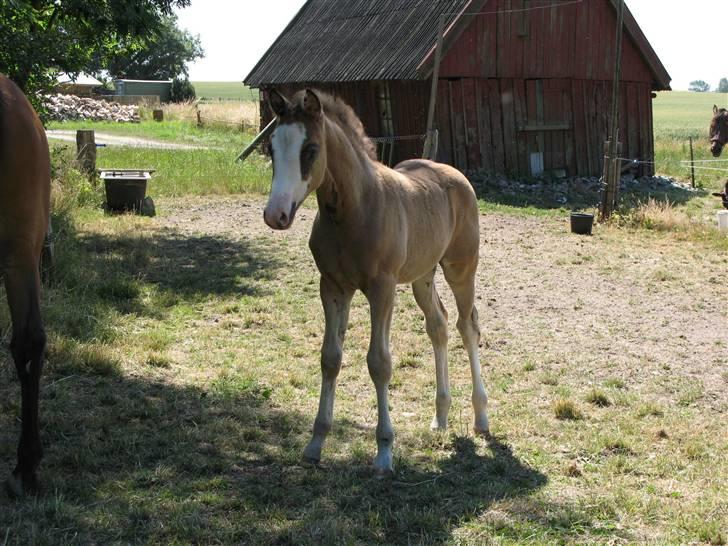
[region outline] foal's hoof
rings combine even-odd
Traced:
[[[35,476],[24,479],[20,476],[16,476],[13,472],[5,482],[6,493],[12,498],[21,498],[30,494],[34,494],[37,490],[37,480]]]
[[[490,433],[489,428],[483,428],[475,427],[474,430],[475,435],[482,438],[486,439],[490,439],[491,438],[491,434]]]
[[[377,479],[382,480],[391,478],[395,475],[393,467],[385,468],[375,468],[375,475]]]

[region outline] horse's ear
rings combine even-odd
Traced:
[[[268,100],[269,98],[269,104],[273,112],[276,116],[281,117],[285,116],[289,112],[290,102],[285,97],[276,90],[272,88],[269,92]]]
[[[718,114],[718,109],[717,105],[714,105],[713,108],[713,114],[716,115]]]
[[[322,110],[321,102],[318,96],[314,91],[310,89],[306,89],[303,101],[303,108],[306,113],[313,116],[317,116],[321,114]]]

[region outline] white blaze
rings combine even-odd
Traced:
[[[279,208],[285,212],[289,212],[294,202],[298,204],[305,198],[308,184],[302,178],[300,159],[302,147],[306,137],[305,125],[299,123],[280,125],[272,135],[271,142],[273,153],[274,174],[268,208],[275,209]]]

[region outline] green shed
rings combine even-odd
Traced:
[[[161,102],[165,102],[170,101],[172,80],[142,80],[120,79],[114,81],[115,89],[115,95],[124,96],[157,96]]]

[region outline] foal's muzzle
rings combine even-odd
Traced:
[[[293,202],[290,209],[287,211],[277,207],[271,207],[269,204],[264,210],[264,220],[267,225],[273,229],[280,230],[287,230],[293,223],[298,206],[297,202]]]

